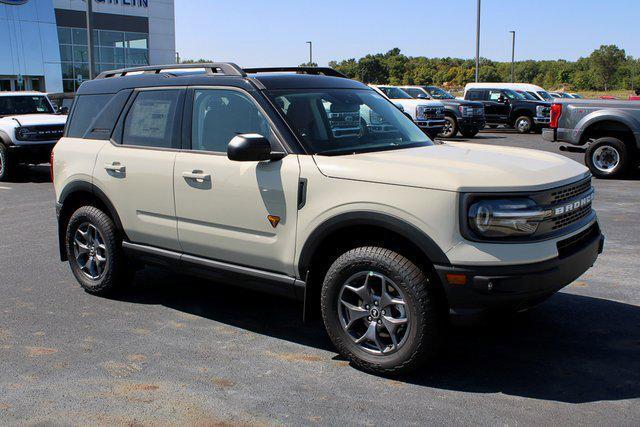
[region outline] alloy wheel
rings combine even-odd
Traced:
[[[104,274],[107,263],[107,252],[104,238],[98,229],[91,223],[85,222],[78,227],[74,235],[73,246],[75,261],[85,276],[92,280],[97,280]]]
[[[376,355],[386,355],[397,351],[403,346],[408,336],[411,320],[405,297],[400,288],[390,279],[384,275],[373,271],[362,271],[353,275],[342,285],[338,299],[338,313],[343,330],[359,348]]]

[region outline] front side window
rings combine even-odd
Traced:
[[[401,89],[394,87],[379,87],[379,88],[388,98],[393,99],[412,99],[412,97],[404,91]]]
[[[484,91],[480,90],[469,90],[466,95],[466,99],[469,100],[473,100],[480,101],[484,99]]]
[[[137,146],[161,148],[178,148],[178,142],[175,135],[178,106],[180,95],[180,90],[155,90],[151,91],[143,91],[139,93],[129,111],[124,123],[123,144]]]
[[[192,149],[199,151],[217,152],[226,153],[228,144],[236,135],[245,134],[259,134],[266,137],[273,143],[274,137],[267,120],[262,113],[250,98],[244,94],[235,90],[217,89],[195,90],[192,124]]]
[[[36,114],[52,114],[53,112],[51,105],[44,96],[0,96],[0,116],[13,115]]]
[[[548,92],[544,91],[537,91],[538,94],[545,100],[549,101],[553,100],[553,98]]]
[[[398,149],[434,145],[417,126],[389,101],[373,90],[329,89],[276,90],[269,93],[275,104],[279,107],[309,153],[323,155],[338,155]]]
[[[422,90],[423,89],[413,88],[404,88],[402,89],[412,97],[416,99],[420,98],[425,99],[429,98],[429,95]]]

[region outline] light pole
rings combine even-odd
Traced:
[[[479,78],[480,54],[480,33],[481,11],[481,0],[477,0],[477,19],[476,42],[476,50],[475,73],[475,82],[479,82]]]
[[[309,65],[310,67],[313,63],[313,56],[312,45],[312,41],[308,41],[306,42],[309,46]]]
[[[86,25],[87,29],[88,49],[89,79],[93,79],[95,67],[94,68],[93,45],[93,34],[92,32],[93,28],[92,15],[92,0],[86,0],[87,5],[86,12]]]
[[[514,83],[515,81],[515,45],[516,31],[509,31],[512,35],[512,45],[511,66],[511,82]]]

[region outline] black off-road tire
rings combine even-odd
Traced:
[[[8,149],[0,141],[0,182],[8,181],[12,175],[14,171],[14,166],[12,160],[9,155]]]
[[[395,375],[411,371],[433,360],[440,350],[446,322],[444,303],[438,303],[435,280],[404,256],[388,249],[377,247],[361,247],[349,251],[340,256],[330,267],[325,277],[321,294],[321,307],[324,323],[329,336],[339,353],[361,369],[377,374],[388,375]],[[412,319],[404,343],[397,351],[387,355],[373,354],[361,348],[343,328],[339,317],[338,302],[341,288],[348,278],[362,271],[383,274],[394,282],[404,293],[407,312]]]
[[[517,132],[521,134],[527,134],[531,132],[534,128],[534,123],[532,118],[528,116],[524,115],[518,117],[514,122],[514,127]],[[521,125],[522,122],[526,125]]]
[[[612,137],[601,137],[588,145],[585,155],[585,163],[593,175],[599,178],[613,178],[622,176],[629,170],[629,151],[627,146],[619,139]],[[615,166],[607,170],[597,166],[599,153],[600,155],[603,149],[613,150],[617,153],[618,161]]]
[[[453,138],[457,135],[459,128],[458,129],[458,124],[456,118],[448,115],[445,116],[445,121],[447,121],[450,128],[449,132],[446,132],[443,128],[443,132],[438,135],[443,138]]]
[[[477,129],[465,129],[467,130],[462,130],[460,131],[461,135],[467,138],[472,138],[476,136],[479,132],[479,130]]]
[[[119,233],[113,221],[106,213],[94,206],[82,206],[71,215],[66,229],[65,244],[71,270],[82,288],[89,293],[102,296],[111,294],[131,282],[135,270],[129,266],[123,253]],[[99,278],[93,279],[85,275],[76,259],[74,251],[74,236],[79,227],[87,223],[95,226],[102,236],[106,250],[106,265],[102,274]]]

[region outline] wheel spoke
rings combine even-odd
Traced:
[[[387,316],[382,316],[382,323],[389,333],[390,336],[393,343],[393,349],[397,348],[398,343],[397,334],[397,329],[401,326],[407,323],[407,319],[405,318],[398,319]]]
[[[369,311],[361,307],[359,307],[344,301],[341,301],[342,305],[346,308],[349,314],[349,320],[346,325],[346,329],[350,329],[356,321],[365,317],[369,314]]]
[[[380,308],[384,308],[395,305],[405,305],[405,301],[399,298],[394,298],[389,295],[386,289],[386,286],[383,286],[382,290],[382,294],[380,300]]]
[[[369,304],[373,302],[373,297],[369,289],[368,284],[369,276],[367,276],[364,284],[360,287],[354,287],[347,284],[344,288],[354,293],[359,296],[362,301],[366,304]]]
[[[384,351],[377,332],[377,325],[375,321],[370,322],[366,332],[359,338],[355,342],[358,344],[362,344],[368,341],[374,343],[377,347],[380,352]]]

